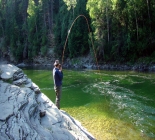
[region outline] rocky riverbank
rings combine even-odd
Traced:
[[[68,59],[63,62],[63,68],[72,69],[92,69],[109,70],[119,70],[123,71],[124,70],[128,70],[146,72],[155,72],[155,63],[147,63],[147,64],[144,62],[136,62],[133,64],[129,64],[125,63],[123,64],[119,64],[115,62],[114,63],[110,63],[102,62],[104,63],[95,62],[93,58],[89,55],[85,57],[79,57],[71,59]],[[53,64],[56,58],[54,56],[50,57],[43,57],[39,56],[35,58],[34,58],[32,62],[25,61],[21,63],[12,63],[12,64],[16,65],[16,66],[21,68],[26,67],[43,68],[49,68],[49,69],[53,68]],[[6,64],[11,62],[8,61],[4,59],[1,59],[0,62],[0,64]]]
[[[77,62],[64,62],[63,64],[63,68],[70,69],[84,69],[101,70],[115,70],[122,71],[129,70],[133,71],[148,72],[155,72],[155,64],[150,64],[138,63],[130,65],[126,64],[110,64],[102,63],[104,64],[98,63],[100,64],[93,63]],[[17,64],[17,66],[22,68],[24,67],[28,67],[48,69],[52,69],[53,67],[54,60],[52,64],[52,62],[44,64],[45,63],[41,64],[42,63],[38,64],[34,64],[36,63],[31,64],[27,64],[23,63]]]
[[[81,123],[76,120],[64,111],[58,109],[52,101],[40,91],[39,87],[30,79],[23,73],[22,69],[10,64],[0,64],[0,108],[1,112],[0,119],[0,140],[6,140],[10,139],[15,140],[28,140],[32,139],[43,140],[78,140],[76,139],[83,140],[96,140],[84,127],[82,127]]]

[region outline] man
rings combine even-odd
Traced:
[[[62,84],[63,74],[61,65],[59,64],[59,60],[56,60],[54,64],[53,73],[54,87],[55,92],[56,94],[56,98],[55,103],[58,109],[60,109],[60,102],[62,90]]]

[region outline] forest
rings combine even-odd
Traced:
[[[93,47],[97,58],[101,62],[117,62],[122,63],[129,62],[144,61],[148,63],[155,63],[155,0],[0,0],[0,56],[7,57],[10,55],[14,57],[17,62],[21,62],[24,60],[33,60],[33,58],[39,55],[45,56],[47,53],[49,48],[53,48],[55,56],[61,58],[62,56],[67,35],[68,35],[64,57],[65,59],[70,58],[74,58],[80,56],[85,56],[89,54],[93,55]],[[74,21],[74,25],[70,28]],[[78,18],[79,15],[83,15]]]

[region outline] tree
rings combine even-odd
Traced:
[[[57,44],[55,50],[55,51],[61,58],[63,50],[65,46],[64,46],[68,33],[69,35],[69,37],[67,41],[65,53],[65,56],[71,58],[76,57],[80,55],[83,55],[89,52],[88,35],[89,33],[86,20],[82,17],[79,17],[75,22],[76,17],[79,15],[85,15],[89,22],[89,16],[87,11],[86,10],[86,0],[79,1],[70,1],[65,0],[64,2],[62,0],[60,3],[60,7],[59,12],[57,16],[57,23],[55,29],[56,40]],[[74,22],[73,26],[72,26],[71,30],[69,30],[73,22]],[[64,4],[65,1],[66,5],[64,5]],[[76,3],[76,8],[75,6]],[[61,22],[60,20],[61,18]]]
[[[92,25],[93,25],[95,41],[97,53],[98,59],[99,59],[103,60],[101,59],[105,58],[105,54],[106,46],[109,46],[110,40],[110,22],[112,14],[112,4],[111,0],[99,0],[101,1],[93,0],[88,0],[87,4],[87,8],[89,11],[90,16],[92,20]]]

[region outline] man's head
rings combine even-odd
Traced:
[[[54,66],[56,67],[59,66],[59,60],[55,60]]]

